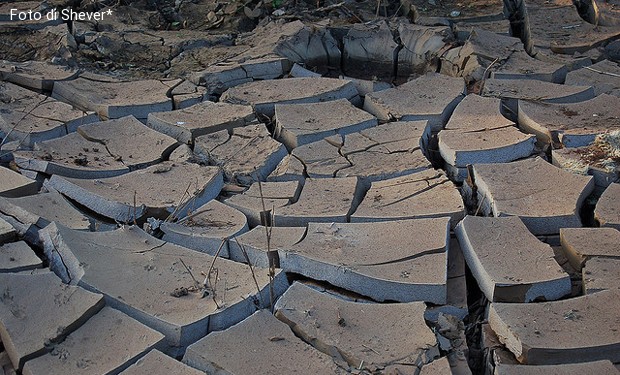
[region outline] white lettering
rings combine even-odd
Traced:
[[[19,11],[16,9],[10,9],[10,20],[12,21],[16,19],[20,21],[33,20],[37,20],[37,21],[42,19],[42,14],[39,12],[30,10],[26,11]]]

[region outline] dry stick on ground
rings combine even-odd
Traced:
[[[216,291],[215,289],[216,285],[211,282],[211,273],[213,272],[215,263],[224,245],[228,239],[226,236],[222,241],[219,247],[214,256],[203,283],[204,286],[211,290],[213,298],[217,308],[219,309],[220,307],[216,300]],[[216,268],[215,271],[216,275],[215,278],[217,283],[218,272]]]
[[[252,265],[246,250],[244,246],[238,241],[237,237],[233,238],[241,250],[243,255],[247,262],[253,279],[256,287],[257,289],[259,301],[261,306],[264,306],[264,303],[263,303],[261,291]]]
[[[275,219],[273,209],[271,212],[271,216],[270,220],[267,220],[267,212],[265,204],[261,181],[258,178],[259,193],[263,210],[261,214],[261,221],[265,229],[267,244],[267,253],[269,264],[269,280],[270,302],[270,310],[273,311],[274,301],[275,303],[274,288],[275,270],[279,262],[277,251],[271,251],[271,237],[272,227]]]
[[[173,211],[164,221],[165,222],[167,222],[173,220],[177,212],[180,210],[182,202],[186,195],[191,195],[189,192],[189,190],[191,186],[191,181],[188,185],[188,186],[183,194],[180,199],[177,205]]]
[[[180,257],[179,260],[184,267],[188,272],[192,278],[195,284],[194,287],[196,288],[200,287],[200,282],[195,278],[193,274],[189,268]]]
[[[614,77],[616,77],[620,78],[620,74],[610,73],[612,72],[607,72],[599,70],[586,66],[584,68],[597,73]]]
[[[136,214],[137,216],[137,192],[138,191],[134,190],[133,203],[133,224],[136,225],[137,225]]]

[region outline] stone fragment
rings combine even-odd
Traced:
[[[52,97],[82,109],[96,112],[104,119],[114,119],[132,115],[139,119],[146,119],[149,112],[169,111],[173,109],[172,99],[167,96],[170,86],[159,80],[150,80],[127,82],[110,82],[98,81],[83,77],[71,81],[57,82],[54,86]]]
[[[175,222],[165,222],[161,223],[160,228],[164,234],[162,239],[197,251],[228,258],[228,239],[248,231],[247,219],[243,213],[216,200],[211,200],[205,204],[190,211],[187,216],[181,217]]]
[[[410,24],[402,23],[398,29],[398,33],[402,46],[398,53],[397,76],[409,76],[413,74],[423,74],[429,72],[435,72],[438,70],[440,57],[449,49],[451,48],[454,41],[454,37],[451,28],[443,26],[432,27],[414,24]]]
[[[399,45],[394,41],[394,37],[386,22],[382,21],[369,24],[357,23],[352,25],[347,34],[343,39],[343,66],[344,72],[348,75],[365,77],[370,69],[374,75],[388,78],[394,76]]]
[[[343,136],[334,136],[293,149],[291,156],[303,163],[302,174],[311,178],[352,177],[360,177],[364,184],[374,181],[395,177],[428,169],[431,165],[426,156],[427,146],[431,137],[431,133],[426,121],[399,121],[388,123]],[[282,161],[289,164],[289,168],[285,173],[293,174],[297,172],[297,165],[291,165],[289,161]],[[285,166],[281,166],[277,169],[284,170]]]
[[[249,106],[224,103],[217,103],[206,101],[183,109],[173,111],[161,112],[156,112],[148,114],[147,126],[153,129],[170,136],[180,142],[186,144],[193,144],[196,137],[224,130],[232,131],[233,128],[245,126],[256,120],[252,108]]]
[[[69,334],[80,327],[87,320],[104,306],[103,295],[89,292],[79,287],[63,284],[59,278],[50,272],[29,275],[29,274],[0,273],[0,278],[3,290],[3,297],[0,301],[0,335],[4,347],[8,353],[15,368],[21,370],[25,362],[42,355],[50,350],[49,346],[60,342]]]
[[[587,362],[571,364],[547,365],[532,366],[507,364],[499,364],[495,369],[494,375],[581,375],[585,373],[615,375],[620,373],[610,361],[597,361],[593,362]]]
[[[359,182],[356,177],[349,177],[347,178],[321,179],[307,179],[300,194],[299,198],[295,203],[285,206],[274,212],[275,224],[279,226],[304,226],[311,222],[345,222],[349,221],[350,216],[360,202],[362,194]]]
[[[322,75],[306,68],[296,63],[294,63],[288,75],[292,78],[313,77],[321,77]]]
[[[388,82],[381,81],[375,80],[367,80],[356,78],[349,77],[345,76],[341,76],[340,78],[351,81],[354,85],[358,91],[360,96],[363,97],[370,93],[381,91],[394,87],[394,85]]]
[[[48,186],[58,191],[62,194],[101,215],[122,223],[130,223],[145,217],[154,217],[163,219],[172,214],[178,217],[186,215],[189,210],[205,203],[218,195],[223,185],[223,180],[221,172],[218,168],[201,166],[196,164],[164,162],[144,169],[128,173],[120,176],[98,179],[78,179],[62,177],[55,175],[48,181]],[[145,188],[154,185],[157,189]]]
[[[8,140],[16,141],[25,146],[31,146],[39,142],[62,136],[76,131],[78,126],[99,120],[97,116],[91,112],[86,113],[58,100],[26,89],[11,83],[0,82],[0,94],[3,104],[3,109],[0,115],[0,136],[4,135]]]
[[[169,94],[172,98],[173,102],[173,108],[177,110],[183,109],[198,104],[207,100],[208,95],[205,87],[195,85],[187,80],[185,80],[172,88]]]
[[[620,337],[617,333],[620,328],[618,313],[620,306],[620,290],[608,290],[592,294],[560,301],[544,302],[530,304],[492,303],[489,310],[489,323],[500,339],[522,364],[535,365],[544,365],[576,363],[602,360],[619,361],[620,353]]]
[[[361,203],[351,217],[351,222],[365,222],[438,217],[450,217],[453,226],[464,217],[464,205],[458,189],[440,172],[431,169],[424,171],[382,181],[373,182]]]
[[[15,239],[16,235],[16,232],[12,225],[0,217],[0,244],[5,244],[3,243],[9,242]]]
[[[35,194],[38,192],[39,188],[37,181],[29,179],[10,169],[0,166],[0,197],[16,197]]]
[[[62,195],[57,192],[53,191],[19,198],[0,198],[0,213],[8,216],[16,220],[25,225],[31,225],[41,229],[48,225],[53,221],[58,222],[72,229],[84,230],[88,230],[90,226],[89,219],[68,202]]]
[[[597,203],[594,213],[595,218],[602,227],[611,227],[620,230],[620,183],[612,183],[606,189]]]
[[[498,34],[481,29],[474,29],[463,46],[452,49],[445,54],[441,68],[441,72],[449,75],[465,77],[467,82],[479,81],[485,78],[485,73],[489,71],[491,78],[512,79],[536,79],[551,82],[559,83],[563,82],[567,72],[566,65],[539,61],[528,55],[521,41],[517,38]]]
[[[445,130],[458,130],[464,132],[473,132],[506,128],[514,125],[514,123],[505,117],[500,111],[501,103],[501,99],[483,97],[475,94],[469,94],[457,105],[445,127]],[[491,80],[485,82],[485,86]],[[498,82],[504,80],[494,80]]]
[[[166,355],[159,351],[154,349],[124,371],[119,374],[122,375],[168,375],[172,374],[177,375],[204,375],[204,372],[198,370],[190,367],[184,364],[180,361],[174,359]]]
[[[604,60],[588,67],[584,67],[578,70],[572,71],[567,74],[565,84],[567,85],[573,85],[592,86],[596,96],[604,93],[615,96],[620,96],[620,66],[616,63],[608,60]]]
[[[581,102],[591,99],[595,97],[595,92],[593,87],[588,85],[582,86],[572,86],[536,80],[512,79],[486,79],[482,91],[482,95],[501,99],[510,113],[515,117],[518,112],[518,102],[522,100],[527,101],[538,101],[548,103],[559,103],[564,104]]]
[[[33,250],[23,241],[11,243],[0,245],[0,273],[17,272],[34,269],[42,267],[42,263],[41,259],[37,257]]]
[[[344,374],[348,372],[336,365],[330,357],[311,347],[295,336],[286,324],[281,322],[266,310],[260,310],[238,324],[221,332],[215,332],[208,335],[188,348],[183,358],[183,362],[202,371],[213,373],[219,372],[233,374],[277,373]],[[240,360],[235,352],[244,352],[244,360]]]
[[[315,142],[336,134],[343,135],[361,131],[361,130],[376,126],[378,123],[376,118],[370,114],[355,107],[345,98],[331,101],[307,104],[276,104],[275,109],[275,117],[276,127],[274,133],[274,137],[286,145],[289,150],[308,143]]]
[[[285,156],[272,173],[268,176],[267,180],[271,182],[280,182],[295,181],[302,182],[306,179],[305,172],[305,167],[301,161],[297,158],[289,154],[290,155]],[[321,144],[321,142],[317,142],[317,144]],[[332,150],[328,148],[330,151]]]
[[[236,237],[229,240],[229,249],[230,259],[239,262],[249,263],[255,267],[269,268],[269,262],[268,251],[272,251],[277,253],[281,250],[285,251],[305,237],[306,231],[306,227],[284,227],[280,226],[266,227],[259,225],[253,229]],[[267,239],[267,232],[270,236],[268,243]]]
[[[594,258],[616,258],[620,259],[620,231],[612,228],[562,228],[560,231],[560,240],[564,254],[574,269],[580,271],[589,259]]]
[[[556,146],[562,145],[566,147],[579,147],[586,146],[594,141],[597,135],[611,132],[620,129],[620,98],[605,94],[601,94],[593,99],[573,104],[551,104],[519,101],[518,118],[519,127],[523,130],[536,135],[539,141]]]
[[[102,178],[115,176],[155,164],[167,158],[177,145],[174,139],[151,129],[144,125],[133,116],[128,116],[123,118],[93,123],[80,126],[76,132],[56,139],[36,143],[34,151],[22,151],[14,152],[15,162],[21,168],[38,172],[77,178]]]
[[[536,137],[532,135],[525,134],[517,130],[516,127],[511,126],[504,128],[469,132],[444,130],[439,133],[439,150],[442,157],[448,164],[457,167],[465,167],[470,164],[485,163],[500,163],[509,162],[529,156],[534,152]]]
[[[438,131],[444,126],[453,110],[463,97],[465,87],[463,79],[437,74],[428,74],[397,87],[366,95],[364,102],[364,109],[383,121],[394,120],[408,121],[417,120],[427,120],[432,131]]]
[[[45,253],[50,261],[50,266],[65,282],[103,293],[109,305],[122,311],[152,328],[166,335],[167,352],[176,355],[189,345],[213,330],[221,330],[244,319],[259,307],[269,305],[269,280],[266,269],[255,269],[254,274],[244,265],[192,250],[157,239],[147,234],[137,227],[125,227],[109,232],[83,232],[71,230],[53,223],[41,232]],[[275,296],[279,295],[287,285],[284,273],[276,272],[273,287]],[[216,270],[210,269],[211,263]],[[198,282],[193,277],[201,278]],[[207,279],[203,285],[203,277]]]
[[[252,105],[255,112],[273,117],[275,104],[306,103],[313,103],[339,99],[347,99],[355,104],[360,99],[356,87],[349,81],[319,77],[311,77],[309,78],[292,78],[269,81],[257,81],[244,84],[227,90],[221,97],[221,101],[234,104]]]
[[[426,307],[423,302],[417,302],[394,304],[379,304],[348,301],[311,288],[300,283],[294,283],[275,304],[275,317],[289,325],[296,335],[322,352],[332,356],[337,360],[343,360],[352,368],[364,371],[371,371],[395,363],[406,365],[418,365],[427,363],[440,354],[435,336],[425,323],[424,314]],[[381,352],[367,349],[380,348]],[[412,330],[417,335],[409,335]]]
[[[571,293],[571,282],[570,277],[555,260],[553,250],[550,246],[539,241],[528,229],[518,217],[503,217],[495,218],[468,216],[458,224],[455,231],[469,268],[488,300],[494,302],[533,302],[537,300],[555,300]]]
[[[465,42],[470,37],[472,32],[476,29],[479,29],[495,33],[501,35],[509,35],[510,25],[510,21],[507,19],[498,19],[500,20],[477,21],[461,21],[454,23],[453,27],[455,36],[457,40]]]
[[[247,187],[256,181],[263,180],[275,169],[278,164],[287,154],[285,146],[272,138],[264,124],[258,124],[234,129],[229,133],[225,130],[195,138],[194,153],[206,159],[209,164],[218,166],[222,168],[227,181]]]
[[[537,157],[509,163],[479,164],[472,165],[474,183],[477,188],[477,197],[482,213],[496,217],[505,216],[519,216],[531,232],[537,235],[559,233],[559,228],[581,227],[579,212],[584,201],[594,189],[594,183],[591,177],[577,176],[554,166]]]
[[[299,182],[295,181],[289,181],[287,182],[262,182],[259,189],[259,183],[254,183],[245,191],[241,194],[235,195],[227,199],[224,203],[242,212],[247,218],[250,227],[254,227],[261,224],[261,212],[265,210],[272,212],[278,212],[280,208],[293,203],[298,199],[301,186]]]
[[[442,357],[442,358],[435,360],[432,362],[423,366],[420,372],[420,375],[452,375],[453,373],[451,369],[450,363],[446,357]]]
[[[592,258],[586,262],[585,266],[582,271],[583,290],[584,294],[590,294],[609,289],[620,289],[620,259]]]
[[[620,28],[589,24],[580,17],[577,8],[571,2],[565,1],[564,2],[548,3],[540,2],[524,3],[527,32],[525,42],[527,50],[534,54],[540,49],[549,49],[553,52],[560,54],[572,55],[576,52],[585,52],[616,38],[620,35]]]
[[[601,139],[605,137],[613,138],[613,133],[609,134],[605,133],[596,137],[594,142],[584,147],[551,149],[552,161],[554,165],[576,174],[588,175],[593,176],[596,188],[595,192],[599,197],[611,183],[620,181],[620,163],[614,162],[613,155],[613,151],[608,143]],[[620,132],[614,132],[619,134]]]
[[[0,80],[10,82],[31,90],[40,91],[51,92],[55,81],[72,80],[78,76],[79,71],[65,66],[55,65],[40,61],[30,61],[18,63],[14,62],[2,61],[0,64]]]
[[[119,373],[156,346],[160,345],[164,338],[162,334],[149,328],[121,312],[109,307],[105,307],[82,326],[65,338],[63,342],[56,345],[51,353],[28,361],[24,367],[23,375],[31,375],[42,374],[57,375],[70,373],[74,375],[99,373],[103,374],[112,373]]]
[[[279,251],[280,269],[298,274],[317,280],[324,280],[331,284],[368,297],[378,301],[397,301],[401,302],[424,301],[436,304],[446,304],[447,254],[449,243],[449,218],[433,218],[370,223],[309,223],[306,235],[303,240],[288,248]],[[397,233],[408,233],[405,238]]]

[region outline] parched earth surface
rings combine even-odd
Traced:
[[[421,1],[123,1],[3,1],[0,15],[0,374],[577,374],[618,374],[620,367],[620,14],[614,1]],[[41,13],[42,20],[15,19],[19,11],[27,19],[29,11]]]

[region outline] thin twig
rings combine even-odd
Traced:
[[[194,281],[196,287],[200,286],[200,282],[195,278],[193,274],[189,268],[180,257],[179,259],[180,261],[185,268],[188,272]]]
[[[188,185],[188,186],[183,194],[180,199],[177,205],[173,211],[164,221],[165,222],[171,221],[179,210],[180,210],[181,206],[181,204],[186,195],[191,195],[189,192],[189,190],[191,186],[191,181]]]
[[[261,291],[252,265],[250,261],[249,257],[245,248],[238,240],[237,237],[233,238],[241,250],[243,255],[247,262],[250,269],[253,280],[257,289],[258,295],[260,302],[260,306],[264,306],[262,299]]]
[[[584,68],[600,74],[606,75],[614,77],[620,78],[620,74],[618,74],[602,71],[586,66]]]

